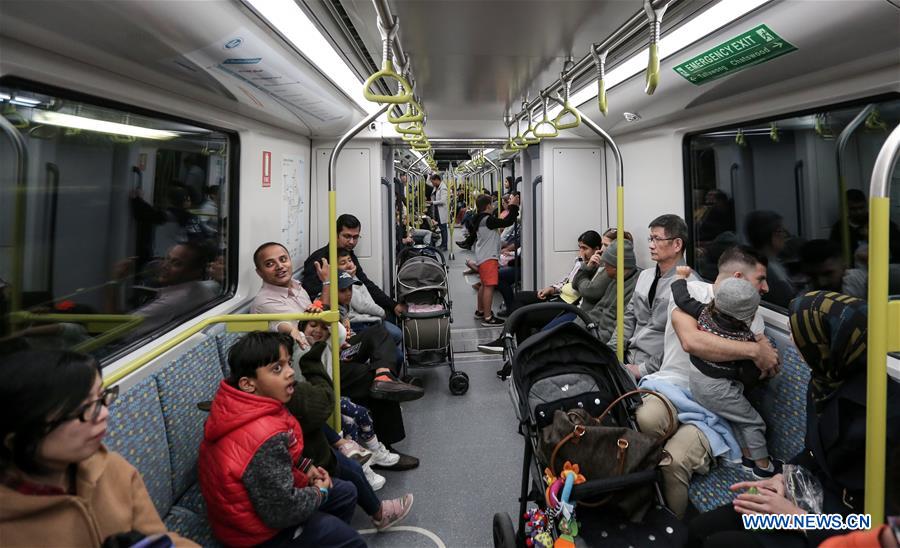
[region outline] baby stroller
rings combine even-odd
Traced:
[[[443,254],[432,246],[416,245],[402,249],[398,255],[398,264],[395,278],[397,299],[409,309],[401,318],[402,322],[404,361],[404,375],[409,367],[450,365],[449,389],[453,395],[461,395],[467,392],[469,386],[468,375],[455,369],[450,333],[452,306],[449,294],[449,274]]]
[[[518,309],[507,319],[502,337],[505,357],[512,365],[510,393],[525,443],[518,522],[516,529],[507,513],[495,514],[493,520],[494,547],[525,547],[527,502],[533,501],[544,515],[553,515],[546,506],[550,486],[544,484],[545,468],[551,468],[549,449],[542,441],[542,430],[554,423],[554,411],[584,410],[592,417],[597,417],[613,402],[636,388],[632,377],[619,363],[613,351],[598,340],[596,326],[582,310],[564,302],[530,305]],[[601,479],[590,479],[572,488],[569,502],[578,505],[576,512],[581,526],[576,539],[583,538],[590,545],[655,546],[682,546],[686,540],[685,530],[664,504],[657,468]],[[514,337],[517,324],[527,315],[548,307],[577,314],[588,328],[569,322],[531,336],[518,347]],[[641,403],[640,395],[634,394],[613,405],[603,424],[637,430],[634,414]],[[614,503],[637,491],[646,494],[639,502],[644,509],[649,506],[638,524],[616,509]],[[554,541],[560,533],[550,519],[546,530]],[[543,545],[536,536],[529,541],[535,545]],[[560,475],[561,461],[552,473]],[[528,520],[528,531],[533,530],[532,520]]]

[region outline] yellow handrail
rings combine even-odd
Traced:
[[[889,302],[889,257],[890,195],[889,188],[893,167],[900,152],[900,126],[896,126],[877,156],[871,179],[870,192],[869,235],[869,265],[867,351],[866,453],[865,458],[865,512],[871,515],[873,527],[877,527],[884,523],[886,467],[887,394],[887,353],[900,351],[900,331],[897,327],[900,320],[900,301]]]
[[[105,387],[115,384],[124,378],[175,347],[194,335],[215,324],[226,323],[229,331],[247,331],[268,330],[268,321],[291,321],[318,320],[332,324],[339,321],[339,313],[330,310],[319,313],[272,314],[236,314],[215,316],[204,319],[152,350],[129,362],[123,367],[105,377],[103,383]],[[334,381],[338,386],[340,381],[336,374]]]

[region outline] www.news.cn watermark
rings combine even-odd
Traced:
[[[850,514],[846,516],[835,514],[743,514],[742,519],[745,530],[866,530],[871,528],[871,516],[867,514]]]

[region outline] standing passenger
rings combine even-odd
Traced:
[[[448,248],[448,230],[449,214],[448,205],[449,199],[448,190],[446,185],[439,174],[435,173],[429,178],[435,190],[432,194],[430,204],[434,210],[434,218],[437,223],[440,230],[441,240],[439,249],[446,252]]]
[[[506,218],[501,220],[491,215],[493,208],[491,196],[482,195],[475,201],[479,212],[473,224],[477,227],[477,235],[475,243],[475,259],[481,279],[481,286],[478,291],[478,300],[476,304],[476,317],[483,317],[482,325],[487,327],[503,325],[504,321],[494,316],[492,307],[494,288],[498,285],[499,269],[500,235],[496,230],[512,225],[517,220],[519,199],[516,195],[510,197],[510,212]]]

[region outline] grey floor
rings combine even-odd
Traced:
[[[448,387],[449,368],[416,369],[412,373],[423,378],[427,391],[424,398],[403,405],[407,439],[395,447],[420,459],[420,468],[404,472],[381,472],[387,479],[386,486],[377,493],[384,500],[410,492],[416,497],[411,513],[396,531],[363,535],[370,546],[428,547],[440,545],[427,535],[432,533],[447,547],[492,547],[492,516],[497,512],[516,514],[524,440],[516,432],[516,418],[508,393],[508,384],[497,379],[495,372],[500,366],[500,357],[481,354],[476,349],[477,343],[497,338],[501,329],[481,327],[474,319],[475,292],[461,276],[470,253],[457,251],[454,259],[449,263],[453,310],[452,339],[458,369],[467,373],[470,380],[470,390],[463,396],[451,396]],[[371,524],[363,512],[358,511],[352,524],[360,530],[371,529]],[[496,296],[494,309],[499,311],[500,299]]]

